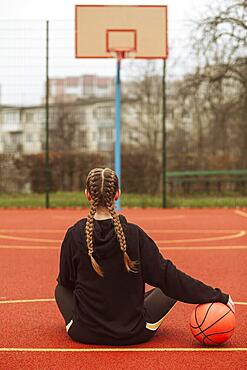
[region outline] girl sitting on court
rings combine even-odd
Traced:
[[[94,168],[87,177],[85,193],[91,205],[90,211],[87,217],[80,220],[73,226],[68,229],[61,248],[60,268],[55,295],[58,307],[65,321],[68,334],[73,340],[84,343],[112,345],[127,345],[145,342],[154,336],[165,316],[178,300],[185,303],[200,304],[210,302],[222,302],[234,310],[234,305],[229,295],[225,294],[219,289],[210,287],[179,270],[170,260],[164,259],[155,243],[139,226],[127,222],[125,217],[116,213],[114,207],[114,202],[120,195],[118,179],[114,171],[108,168]],[[145,287],[146,283],[156,288],[145,293]]]

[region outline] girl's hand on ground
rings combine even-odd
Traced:
[[[228,298],[227,306],[231,309],[234,314],[235,312],[235,305],[230,295],[229,296],[229,300]]]

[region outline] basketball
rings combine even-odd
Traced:
[[[193,311],[191,316],[190,325],[191,331],[195,338],[200,342],[205,345],[211,346],[223,344],[230,339],[234,331],[235,325],[235,315],[230,308],[226,305],[222,303],[217,302],[215,303],[209,303],[197,305]]]

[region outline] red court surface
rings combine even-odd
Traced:
[[[236,313],[237,327],[231,340],[221,347],[203,347],[192,337],[189,327],[190,316],[194,306],[178,302],[165,320],[155,338],[148,343],[126,347],[91,346],[72,342],[66,334],[63,322],[54,301],[53,295],[58,269],[60,245],[67,228],[80,218],[86,215],[87,210],[74,209],[38,210],[0,210],[0,291],[0,369],[6,370],[27,369],[84,369],[88,370],[111,369],[247,369],[247,363],[247,210],[229,209],[192,210],[186,209],[127,209],[122,212],[130,222],[138,223],[156,242],[164,256],[172,260],[180,269],[214,287],[219,287],[225,292],[230,293],[236,304]]]

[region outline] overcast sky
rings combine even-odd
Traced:
[[[213,3],[215,0],[169,0],[163,1],[141,0],[106,1],[90,1],[82,0],[84,1],[64,0],[0,0],[0,19],[74,19],[74,4],[103,4],[108,5],[112,4],[119,5],[147,5],[168,5],[170,19],[186,19],[195,17],[199,12],[201,13],[206,4]]]
[[[135,5],[168,5],[169,54],[168,67],[170,75],[181,73],[188,61],[187,49],[186,44],[189,40],[189,21],[199,18],[204,12],[206,7],[213,4],[215,0],[177,0],[155,1],[149,0],[137,1],[102,1],[48,0],[0,0],[0,104],[12,104],[23,105],[38,104],[44,93],[45,69],[45,20],[50,20],[50,77],[60,77],[86,74],[115,75],[115,60],[79,60],[74,58],[74,17],[76,4]],[[175,61],[179,55],[179,63],[175,64]],[[125,70],[123,67],[123,79]]]

